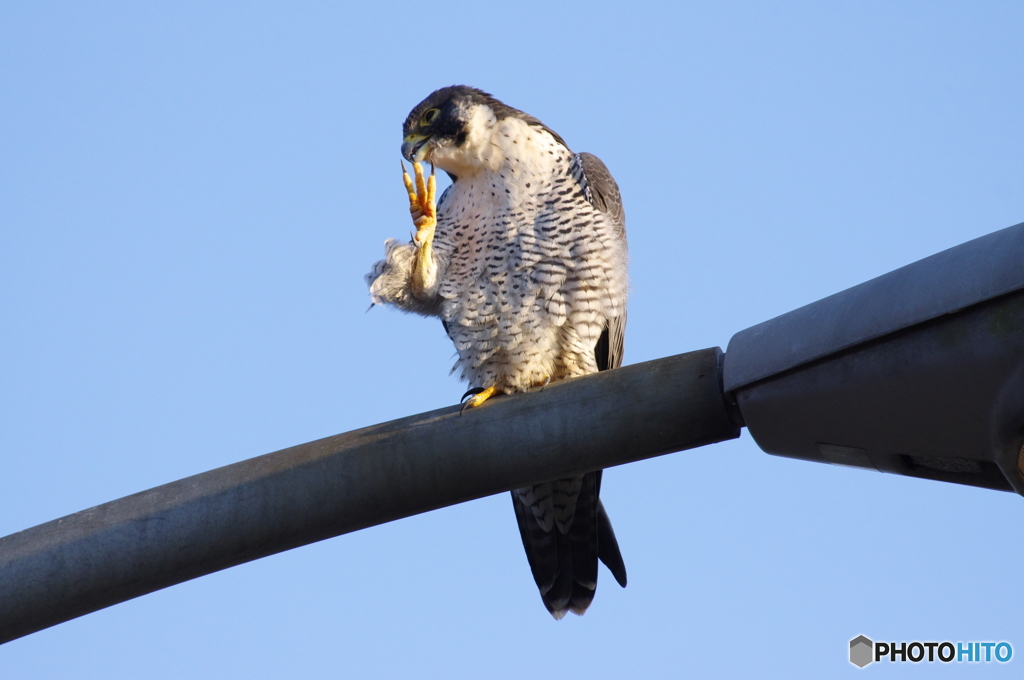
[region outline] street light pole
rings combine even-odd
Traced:
[[[740,431],[722,397],[719,371],[722,352],[717,347],[552,384],[538,392],[497,398],[464,414],[455,406],[330,437],[219,468],[104,504],[0,539],[0,643],[159,589],[279,552],[404,517],[539,482],[608,467],[738,437]]]

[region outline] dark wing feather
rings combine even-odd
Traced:
[[[620,586],[624,588],[627,584],[627,577],[625,565],[609,518],[600,500],[598,500],[598,514],[597,518],[598,532],[599,560],[607,566]]]
[[[574,156],[572,166],[585,197],[592,205],[611,219],[616,228],[617,234],[625,241],[625,216],[619,188],[607,167],[597,156],[584,152]],[[626,318],[625,314],[609,321],[595,348],[598,369],[602,371],[621,367],[624,351],[624,335]]]
[[[615,225],[619,234],[625,241],[625,215],[619,188],[607,167],[597,156],[586,152],[582,152],[573,157],[574,170],[578,169],[578,173],[585,197],[596,208],[609,216]]]
[[[619,317],[610,320],[595,346],[596,360],[599,372],[620,367],[622,363],[624,351],[624,333],[626,318],[625,313]]]

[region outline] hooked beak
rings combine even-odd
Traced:
[[[427,143],[429,140],[429,136],[420,134],[410,134],[404,138],[401,150],[402,156],[411,162],[419,162],[424,160],[428,152]]]

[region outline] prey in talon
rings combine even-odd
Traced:
[[[403,177],[415,230],[411,242],[385,241],[385,256],[366,277],[373,303],[439,319],[458,354],[453,371],[471,387],[463,408],[465,418],[495,395],[526,392],[538,386],[619,367],[623,354],[627,288],[627,252],[624,213],[618,187],[605,165],[593,154],[572,152],[563,138],[536,118],[472,87],[452,86],[436,90],[411,110],[402,127],[401,155],[414,166],[411,178],[403,162]],[[626,570],[600,496],[601,470],[513,490],[512,498],[524,546],[544,606],[558,620],[568,612],[582,614],[594,599],[600,559],[620,584],[626,585]],[[437,201],[434,167],[446,171],[452,182]],[[431,163],[431,174],[425,177],[422,163]]]

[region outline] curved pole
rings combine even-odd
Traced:
[[[541,391],[495,399],[460,416],[457,405],[304,444],[216,469],[101,505],[0,539],[0,644],[59,623],[168,586],[289,549],[401,518],[549,479],[612,466],[738,437],[740,431],[722,396],[720,377],[721,350],[715,347],[550,385]]]

